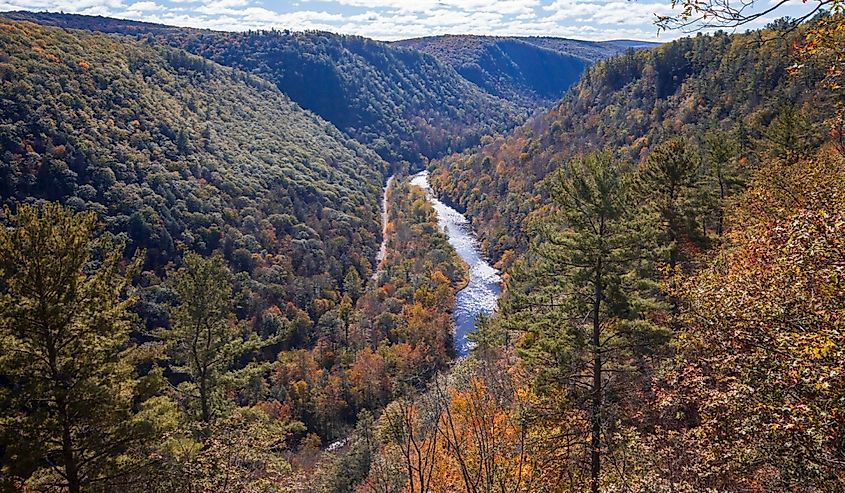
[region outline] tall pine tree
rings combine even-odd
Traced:
[[[623,392],[621,375],[630,370],[630,363],[640,349],[649,346],[644,339],[664,336],[661,330],[645,321],[642,314],[658,306],[652,295],[655,291],[651,276],[655,234],[653,216],[639,215],[629,200],[628,183],[621,167],[606,151],[575,159],[549,182],[550,195],[556,208],[554,216],[541,225],[537,241],[528,253],[526,264],[515,273],[509,286],[510,295],[503,312],[506,327],[527,332],[521,342],[522,355],[536,373],[538,392],[557,402],[553,422],[560,423],[561,413],[587,417],[571,433],[585,437],[586,462],[590,464],[588,482],[593,493],[599,491],[602,457],[613,449],[608,436],[616,418],[610,415],[609,396]]]
[[[106,235],[95,236],[96,220],[94,213],[75,213],[55,203],[38,207],[20,204],[16,213],[4,210],[8,222],[0,230],[0,378],[5,382],[0,394],[0,428],[3,434],[3,476],[29,477],[23,489],[63,489],[75,493],[120,476],[135,465],[125,454],[132,444],[143,438],[148,428],[133,418],[132,405],[135,382],[132,367],[125,356],[131,323],[127,308],[133,299],[127,293],[132,276],[139,268],[140,256],[125,267],[123,260],[123,246]]]
[[[246,350],[243,340],[231,315],[233,292],[232,277],[221,255],[217,253],[207,258],[188,251],[184,258],[184,267],[171,275],[170,283],[180,303],[171,310],[172,327],[159,333],[169,344],[176,372],[188,375],[191,380],[180,387],[187,397],[189,411],[196,415],[202,423],[210,423],[225,403],[222,393],[225,382],[221,379],[230,368],[234,359]]]

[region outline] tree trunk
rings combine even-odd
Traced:
[[[720,202],[718,208],[718,217],[717,234],[721,239],[723,232],[724,208],[724,203],[726,194],[724,182],[721,170],[721,167],[718,173],[718,177],[720,193]]]
[[[61,443],[62,445],[62,460],[64,464],[65,478],[68,484],[68,489],[69,493],[80,493],[81,489],[81,482],[77,463],[74,451],[74,446],[71,427],[71,421],[68,409],[68,400],[64,390],[67,386],[67,380],[60,374],[58,362],[58,352],[54,343],[51,341],[48,348],[48,356],[50,371],[50,375],[55,387],[59,389],[56,396],[57,409],[62,431]],[[48,325],[45,321],[44,325]]]
[[[200,393],[201,407],[202,420],[205,424],[210,422],[210,413],[208,399],[207,379],[204,375],[200,381],[199,389]]]
[[[599,480],[601,463],[600,454],[601,417],[602,397],[602,358],[600,348],[600,310],[603,292],[602,281],[602,263],[599,259],[597,266],[595,282],[595,287],[593,313],[592,341],[593,351],[593,374],[591,430],[591,493],[599,493]]]
[[[81,482],[79,477],[79,473],[73,448],[74,448],[71,433],[71,429],[67,413],[67,406],[64,398],[59,398],[59,405],[61,408],[62,432],[62,455],[64,464],[65,474],[68,485],[68,489],[69,493],[79,493],[81,490]]]

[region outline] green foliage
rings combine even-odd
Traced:
[[[8,207],[2,212],[6,223],[0,229],[0,325],[0,374],[5,385],[0,392],[0,424],[3,454],[5,488],[46,489],[57,487],[76,493],[104,479],[119,476],[141,465],[128,459],[127,450],[152,430],[143,420],[133,416],[133,398],[136,382],[128,359],[130,323],[128,286],[140,263],[139,256],[127,266],[123,262],[123,245],[106,235],[96,237],[94,213],[76,213],[53,203],[37,207],[21,204],[14,213]]]
[[[375,421],[373,415],[368,410],[364,410],[359,413],[354,434],[347,445],[347,449],[341,453],[328,455],[326,462],[318,471],[318,475],[314,482],[317,493],[351,493],[355,491],[356,485],[366,478],[372,463],[378,451],[378,442],[374,434],[375,428]]]
[[[636,338],[648,336],[642,317],[659,306],[653,298],[656,292],[654,260],[657,252],[654,215],[639,214],[631,199],[628,181],[621,166],[606,151],[577,158],[551,177],[549,183],[556,210],[554,214],[539,225],[539,234],[521,268],[515,271],[508,286],[509,295],[503,312],[506,328],[528,332],[521,342],[521,353],[530,361],[555,364],[540,364],[538,384],[551,392],[574,376],[569,390],[578,393],[577,376],[581,365],[590,365],[595,343],[591,335],[594,320],[598,320],[601,331],[601,346],[605,344],[637,347]]]
[[[279,408],[269,403],[261,406],[239,408],[229,415],[200,430],[189,427],[169,434],[158,444],[153,453],[157,463],[153,474],[137,475],[120,487],[121,491],[144,493],[187,493],[201,491],[268,493],[291,491],[288,484],[291,473],[291,465],[286,458],[288,441],[291,435],[303,432],[302,424],[294,421],[289,421],[278,415]],[[208,437],[203,441],[199,441],[192,436],[201,433]]]
[[[603,457],[612,454],[617,445],[613,437],[623,415],[616,407],[631,388],[632,375],[642,371],[636,362],[646,354],[660,351],[667,338],[667,330],[649,320],[650,313],[662,308],[656,298],[654,259],[657,250],[654,214],[638,214],[622,167],[607,151],[574,159],[549,179],[549,188],[555,211],[541,226],[537,241],[528,252],[524,269],[515,270],[508,288],[509,295],[502,314],[504,328],[524,333],[519,344],[520,354],[534,374],[536,392],[547,401],[555,420],[562,420],[575,437],[589,436],[589,445],[577,445],[565,453],[591,455],[582,459],[590,465],[591,491],[599,491]]]
[[[326,32],[261,31],[236,33],[186,29],[136,22],[66,14],[36,14],[24,12],[13,14],[15,18],[68,27],[152,37],[218,63],[258,75],[274,84],[296,103],[324,118],[387,160],[417,163],[477,144],[482,135],[506,130],[523,121],[523,116],[509,103],[486,93],[431,56],[360,37],[338,35]]]
[[[368,276],[377,250],[380,227],[378,196],[386,163],[321,119],[297,107],[268,82],[174,49],[137,42],[129,38],[44,27],[1,20],[0,41],[7,56],[2,65],[0,125],[0,201],[10,204],[47,199],[59,200],[76,210],[94,210],[108,231],[125,240],[129,254],[140,247],[146,250],[144,284],[136,307],[149,329],[167,324],[167,289],[156,280],[184,249],[206,255],[220,249],[232,270],[247,274],[236,282],[251,302],[240,304],[238,317],[254,321],[254,329],[259,332],[265,313],[280,311],[291,301],[306,313],[307,322],[284,343],[291,345],[311,345],[311,330],[321,315],[313,307],[317,298],[340,302],[337,292],[350,267]]]
[[[448,35],[412,39],[395,42],[395,45],[411,48],[433,55],[442,62],[450,65],[467,80],[471,81],[486,92],[511,102],[527,110],[550,104],[560,98],[569,86],[576,82],[587,65],[598,58],[609,56],[617,52],[619,48],[595,42],[579,42],[571,40],[561,40],[559,45],[543,46],[543,38],[502,37],[457,35]]]
[[[763,137],[767,154],[770,158],[794,162],[809,157],[814,149],[818,146],[818,131],[814,128],[811,120],[799,111],[794,104],[784,104],[776,115],[763,132]]]
[[[351,299],[352,303],[356,302],[362,293],[363,285],[358,271],[351,267],[344,278],[343,287],[345,292]]]
[[[634,181],[634,188],[639,198],[646,203],[651,210],[658,214],[660,222],[663,226],[661,243],[668,245],[669,257],[665,261],[673,272],[681,259],[680,255],[683,241],[695,237],[698,225],[694,214],[693,193],[699,169],[698,158],[682,139],[674,138],[655,146],[643,164],[637,169]]]
[[[700,200],[702,206],[706,211],[715,213],[715,227],[717,236],[721,237],[724,230],[725,206],[727,201],[743,190],[748,179],[748,172],[740,163],[741,143],[733,136],[721,131],[712,131],[705,135],[704,152],[704,179],[710,182],[701,187],[705,192]]]
[[[802,37],[803,26],[789,32],[758,31],[731,35],[720,33],[680,39],[650,50],[632,51],[594,63],[556,106],[507,135],[489,139],[481,146],[436,162],[431,178],[432,186],[466,212],[481,235],[486,252],[493,258],[508,257],[510,250],[523,250],[531,238],[522,226],[533,215],[540,214],[548,201],[548,191],[542,185],[545,176],[579,153],[596,148],[611,148],[635,163],[642,162],[657,145],[674,136],[684,137],[694,149],[702,147],[702,139],[709,131],[726,131],[740,143],[740,157],[751,168],[760,160],[749,152],[753,141],[762,137],[784,101],[793,103],[798,113],[806,115],[815,126],[831,114],[838,96],[816,84],[825,75],[819,70],[806,70],[798,77],[788,76],[788,68],[795,63],[789,48]],[[703,192],[706,184],[714,188],[701,195],[712,194],[717,182],[696,179],[696,187]],[[718,218],[707,217],[709,228],[717,229]]]
[[[231,319],[232,280],[220,253],[205,258],[193,253],[187,253],[184,258],[184,267],[168,277],[179,304],[171,309],[172,328],[159,330],[157,334],[168,346],[171,360],[176,364],[171,370],[190,376],[190,382],[180,385],[180,392],[188,397],[189,412],[205,423],[209,423],[217,415],[224,400],[223,396],[225,375],[236,359],[253,346],[243,341],[235,321]]]

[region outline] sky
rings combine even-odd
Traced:
[[[656,41],[668,41],[684,34],[679,32],[659,33],[654,24],[655,14],[672,14],[671,0],[0,0],[0,12],[9,10],[54,11],[106,16],[174,25],[232,31],[263,29],[320,30],[359,35],[381,40],[392,40],[440,34],[479,34],[484,35],[555,36],[592,40],[629,39]],[[795,0],[795,4],[778,11],[778,17],[802,12],[800,0]],[[766,6],[770,0],[758,0],[758,5]]]

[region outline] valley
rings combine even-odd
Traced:
[[[845,491],[845,136],[844,13],[839,0],[796,20],[785,17],[743,32],[709,29],[691,36],[676,30],[662,43],[624,39],[624,30],[594,42],[505,29],[487,34],[442,34],[387,41],[317,29],[220,29],[240,11],[275,20],[287,17],[247,3],[181,5],[179,11],[221,16],[214,29],[157,24],[140,1],[119,18],[65,12],[0,11],[0,492],[571,493],[835,493]],[[511,18],[513,25],[559,7],[593,11],[596,2],[543,3],[492,13],[472,2],[438,3],[438,9],[475,9],[482,18]],[[657,8],[657,26],[701,18],[723,22],[728,4],[686,1]],[[326,0],[325,9],[364,9],[362,5]],[[387,22],[369,10],[354,22]],[[321,12],[330,24],[346,17]]]

